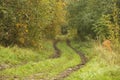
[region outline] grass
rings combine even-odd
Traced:
[[[24,48],[20,48],[16,46],[9,48],[11,47],[4,48],[6,47],[0,47],[0,64],[3,65],[8,64],[6,65],[12,66],[24,64],[28,62],[35,61],[39,61],[47,59],[48,57],[54,53],[54,48],[53,50],[52,43],[49,41],[48,41],[43,45],[41,45],[45,48],[38,50],[31,49],[29,48],[30,49]]]
[[[9,48],[0,47],[0,63],[10,64],[13,65],[20,64],[26,62],[26,64],[19,66],[18,66],[11,68],[6,69],[2,71],[0,71],[0,79],[14,80],[16,78],[18,78],[20,80],[24,80],[36,79],[34,80],[43,79],[47,79],[49,80],[54,77],[58,74],[62,72],[68,68],[76,65],[80,63],[80,59],[78,55],[69,47],[68,47],[64,41],[62,42],[61,42],[57,45],[61,51],[61,53],[62,53],[60,58],[50,59],[47,58],[54,53],[53,47],[51,42],[47,42],[43,45],[44,49],[42,51],[36,50],[36,51],[28,49],[22,49],[17,47]],[[119,47],[117,48],[112,48],[114,49],[113,52],[110,52],[106,50],[100,45],[99,45],[94,42],[77,42],[73,41],[72,44],[76,49],[82,52],[86,55],[89,60],[89,61],[84,67],[77,71],[71,74],[71,75],[64,79],[65,80],[119,80],[120,78],[120,60]]]
[[[120,80],[120,67],[119,62],[120,54],[118,53],[114,53],[118,51],[112,52],[110,52],[106,50],[101,46],[94,43],[88,42],[87,43],[85,42],[77,44],[79,43],[77,42],[78,43],[74,42],[71,44],[74,45],[75,48],[85,53],[88,58],[89,58],[89,62],[81,69],[76,72],[75,72],[68,77],[63,80]]]
[[[28,78],[43,79],[49,79],[55,76],[59,73],[63,71],[69,67],[71,67],[80,63],[80,59],[79,57],[72,49],[67,46],[65,42],[60,42],[58,45],[58,46],[61,50],[62,54],[60,58],[52,59],[45,60],[37,62],[32,62],[32,61],[22,66],[20,66],[15,68],[7,69],[3,71],[0,72],[1,75],[4,76],[8,77],[9,80],[13,80],[16,75],[19,79],[23,80],[23,78],[26,78],[30,79]]]
[[[116,65],[114,66],[109,66],[105,65],[104,61],[100,61],[97,57],[95,58],[88,63],[85,67],[78,71],[70,75],[68,78],[64,79],[65,80],[119,80],[120,79],[119,74],[120,76],[120,67]]]

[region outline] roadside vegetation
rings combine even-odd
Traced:
[[[61,53],[61,57],[59,58],[52,59],[48,59],[43,61],[39,61],[37,62],[31,61],[28,63],[24,65],[19,66],[14,68],[7,69],[0,72],[3,77],[3,80],[5,77],[5,79],[7,78],[12,80],[13,78],[14,80],[14,77],[21,79],[28,78],[28,80],[33,78],[34,80],[34,78],[37,79],[49,79],[53,77],[57,74],[63,71],[68,68],[78,64],[80,63],[80,59],[78,55],[72,50],[67,46],[65,42],[60,42],[58,45],[59,49],[60,47]],[[41,56],[41,55],[42,54],[38,55]],[[63,65],[60,65],[61,64]]]
[[[62,79],[63,80],[119,80],[120,78],[120,20],[120,0],[0,0],[0,80],[16,80],[14,79],[23,80],[33,80],[31,79],[37,80],[41,79],[46,80],[55,80],[56,76],[61,76],[56,79],[58,80]],[[83,63],[82,57],[84,56],[88,60]],[[70,40],[71,46],[65,41]],[[54,43],[58,41],[57,45]],[[83,53],[81,55],[78,53]],[[74,49],[70,47],[74,47]]]
[[[36,51],[34,48],[21,48],[17,46],[12,47],[8,47],[6,48],[1,46],[0,49],[0,54],[1,52],[0,57],[0,66],[1,70],[5,68],[15,67],[18,66],[26,64],[29,62],[36,62],[47,59],[51,56],[49,55],[53,55],[54,53],[54,48],[52,47],[52,43],[51,41],[47,41],[46,44],[45,42],[43,46],[42,44],[42,50],[37,49]]]
[[[78,41],[74,41],[72,44],[74,47],[80,51],[85,53],[89,60],[87,64],[81,69],[75,72],[68,77],[63,80],[74,80],[72,79],[77,80],[118,80],[120,79],[119,74],[120,76],[120,58],[119,60],[120,55],[118,51],[120,50],[119,48],[116,52],[116,50],[114,51],[113,49],[113,52],[109,52],[109,51],[105,49],[100,45],[96,42],[91,41],[86,44],[86,42],[82,42],[82,43]]]

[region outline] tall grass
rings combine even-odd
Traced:
[[[16,79],[13,77],[16,77],[21,80],[23,80],[25,77],[25,80],[29,80],[33,79],[38,80],[42,79],[46,79],[51,80],[49,79],[55,76],[61,72],[62,72],[68,68],[76,65],[80,63],[80,60],[79,55],[76,54],[71,48],[67,46],[65,42],[60,42],[58,45],[59,49],[61,49],[61,53],[62,53],[60,58],[53,59],[49,59],[37,62],[29,62],[28,64],[14,68],[8,69],[5,70],[0,72],[1,76],[5,76],[3,77],[4,80],[4,77],[6,77],[10,80]]]
[[[97,53],[98,52],[100,53],[98,55],[103,59],[110,65],[120,65],[120,58],[119,60],[120,56],[120,46],[115,46],[119,44],[112,44],[112,51],[110,51],[103,47],[101,44],[97,45],[96,46],[96,42],[93,43],[94,47],[94,49]]]
[[[12,47],[6,47],[8,48],[0,46],[0,65],[5,66],[3,65],[13,66],[13,67],[17,65],[26,64],[28,62],[34,61],[32,62],[37,61],[39,61],[47,59],[48,57],[54,53],[54,50],[52,46],[52,42],[50,41],[45,41],[47,42],[42,45],[43,48],[41,49],[36,50],[31,48],[20,48],[16,46]]]
[[[72,74],[68,77],[65,79],[63,80],[119,80],[120,78],[120,67],[119,62],[120,58],[119,60],[120,56],[119,53],[117,53],[119,50],[120,49],[116,49],[117,51],[110,52],[105,49],[99,44],[98,44],[95,42],[74,42],[71,44],[75,46],[73,47],[77,47],[75,48],[85,53],[85,55],[89,58],[89,62],[82,68],[78,71]]]

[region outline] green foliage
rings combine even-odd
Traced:
[[[119,34],[120,32],[119,26],[120,26],[119,22],[120,18],[119,19],[120,8],[118,2],[119,4],[119,0],[102,0],[104,1],[98,0],[86,0],[88,1],[83,0],[73,1],[75,0],[70,0],[67,9],[69,13],[68,16],[68,22],[69,27],[76,28],[77,30],[78,35],[80,38],[81,39],[87,39],[84,37],[88,37],[87,36],[91,38],[99,38],[101,40],[105,39],[103,38],[110,39],[114,42],[118,42],[120,38]]]
[[[111,26],[110,17],[110,15],[103,15],[94,25],[93,29],[96,34],[96,38],[100,40],[101,41],[103,41],[105,39],[110,39],[111,34],[110,31],[109,27],[107,26]]]
[[[111,13],[104,15],[95,23],[95,27],[93,27],[95,33],[97,33],[96,37],[97,35],[99,38],[100,39],[109,39],[115,43],[119,43],[118,42],[120,38],[119,35],[120,29],[119,25],[120,27],[119,22],[119,16],[118,18],[119,14],[119,9],[116,4],[116,2],[114,2],[114,3],[111,7],[112,10]]]
[[[82,39],[83,39],[87,36],[91,36],[90,35],[94,36],[94,33],[92,29],[91,29],[93,26],[93,22],[94,24],[96,20],[100,17],[103,12],[103,7],[105,6],[100,6],[104,4],[99,0],[91,0],[93,1],[89,0],[85,1],[86,0],[80,0],[78,1],[74,1],[69,4],[68,8],[69,16],[68,15],[69,22],[69,26],[72,27],[76,28],[78,32],[78,36]]]
[[[38,44],[41,39],[49,37],[54,36],[51,38],[54,38],[56,34],[59,34],[60,32],[59,30],[60,26],[64,24],[65,22],[65,17],[66,11],[64,9],[65,6],[63,1],[49,0],[16,0],[12,0],[6,1],[8,0],[2,0],[0,4],[0,43],[5,46],[7,46],[17,44],[23,46],[30,46],[30,45],[34,46],[34,42],[36,44]]]
[[[56,0],[55,1],[53,0],[54,2],[52,9],[53,8],[52,14],[53,13],[52,19],[51,22],[48,26],[46,26],[44,30],[44,34],[46,34],[46,38],[55,39],[56,36],[60,34],[61,34],[61,26],[66,25],[66,13],[65,8],[66,6],[64,1],[60,0],[56,1]]]

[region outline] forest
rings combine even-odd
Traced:
[[[0,80],[120,80],[120,0],[0,0]]]

